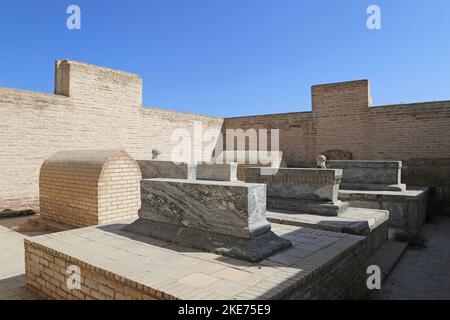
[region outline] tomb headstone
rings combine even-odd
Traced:
[[[195,165],[186,163],[176,163],[171,161],[151,160],[136,160],[141,170],[143,180],[144,179],[161,178],[184,179],[195,180],[196,175],[195,170]]]
[[[337,216],[345,211],[348,207],[348,203],[339,201],[338,199],[339,185],[342,175],[342,170],[303,168],[246,168],[246,182],[251,183],[263,183],[267,185],[267,207],[272,210],[280,209],[304,213],[332,216]]]
[[[214,164],[214,163],[210,164],[206,163],[199,163],[196,167],[196,179],[199,180],[227,181],[237,181],[237,163]]]
[[[372,161],[350,160],[333,161],[327,161],[327,167],[334,169],[343,169],[343,174],[341,184],[341,189],[352,190],[393,191],[402,191],[406,190],[406,185],[401,183],[401,177],[402,161]]]

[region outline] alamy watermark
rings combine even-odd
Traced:
[[[81,271],[79,267],[75,265],[71,265],[67,268],[66,273],[69,275],[66,281],[66,285],[69,290],[80,290],[81,288]]]
[[[80,30],[81,28],[81,10],[79,6],[77,5],[71,5],[67,7],[66,12],[69,16],[66,21],[66,25],[69,30]]]
[[[368,289],[371,290],[381,290],[381,270],[379,266],[375,265],[372,265],[367,268],[367,273],[369,276],[367,279],[366,284]]]
[[[370,5],[367,9],[367,11],[366,11],[369,16],[366,21],[366,25],[369,30],[379,30],[382,28],[381,21],[381,8],[377,5]]]
[[[279,147],[279,129],[271,129],[270,132],[266,129],[258,129],[250,128],[246,130],[240,129],[227,129],[223,132],[217,128],[209,128],[204,130],[202,121],[194,121],[192,131],[185,128],[178,128],[173,131],[171,135],[172,148],[170,158],[172,162],[177,163],[185,162],[192,163],[199,163],[204,162],[208,163],[223,164],[229,162],[237,162],[243,164],[255,164],[268,165],[280,158]]]

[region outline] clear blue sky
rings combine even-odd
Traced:
[[[80,1],[50,0],[1,0],[0,5],[0,86],[47,92],[53,92],[53,64],[55,59],[72,59],[137,73],[144,79],[144,105],[218,116],[233,116],[310,110],[310,86],[314,84],[367,78],[371,80],[372,92],[375,105],[450,99],[450,1],[446,0],[344,0],[319,0],[315,1],[283,0],[87,0]],[[71,4],[80,5],[82,13],[82,30],[72,32],[66,28],[66,7]],[[366,28],[367,8],[371,4],[380,5],[382,12],[382,30],[371,31]]]

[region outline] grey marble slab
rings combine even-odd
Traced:
[[[227,181],[237,181],[237,163],[216,164],[198,163],[196,169],[196,179],[199,180]]]
[[[139,166],[142,174],[143,179],[161,178],[184,179],[195,180],[195,165],[184,163],[175,163],[171,161],[149,160],[136,160]]]
[[[280,238],[271,232],[271,226],[266,217],[266,186],[262,184],[251,184],[240,182],[206,181],[193,181],[178,179],[157,178],[141,180],[141,194],[142,204],[139,213],[139,220],[126,227],[127,231],[158,238],[164,240],[253,261],[258,261],[291,245],[289,241]]]
[[[358,190],[377,190],[381,191],[385,190],[394,191],[405,191],[407,186],[401,183],[401,175],[402,161],[371,161],[349,160],[333,160],[331,161],[327,161],[327,167],[333,169],[343,169],[343,175],[341,183],[341,189]]]
[[[267,205],[269,209],[278,209],[298,211],[298,212],[331,216],[337,216],[342,213],[348,208],[348,204],[338,200],[339,189],[339,185],[342,175],[342,170],[338,169],[294,168],[247,168],[245,173],[246,177],[246,182],[253,183],[263,183],[267,185]]]

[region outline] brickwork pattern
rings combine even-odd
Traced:
[[[126,152],[119,150],[76,150],[59,152],[43,163],[40,175],[40,206],[42,217],[55,221],[78,227],[114,222],[137,217],[137,213],[140,206],[140,184],[141,174],[138,165]]]
[[[55,94],[37,93],[0,87],[0,173],[2,177],[0,185],[0,211],[7,209],[19,210],[32,208],[37,209],[39,171],[42,163],[54,153],[62,150],[85,149],[126,149],[134,159],[152,159],[152,149],[160,150],[160,160],[170,160],[173,147],[180,145],[203,145],[206,155],[211,154],[216,142],[204,142],[190,135],[194,130],[194,121],[201,125],[204,132],[209,129],[220,129],[224,119],[161,109],[142,107],[142,79],[136,75],[128,73],[72,61],[61,61],[57,63],[55,77]],[[184,129],[180,134],[184,140],[172,140],[171,136],[175,129]]]
[[[267,129],[269,137],[268,145],[270,149],[270,129],[279,129],[280,147],[286,165],[294,167],[303,167],[313,165],[316,156],[329,150],[340,150],[351,151],[355,160],[401,160],[404,164],[403,172],[405,184],[414,185],[450,186],[450,171],[434,164],[450,159],[450,135],[445,134],[450,124],[450,101],[372,107],[368,80],[312,86],[312,111],[231,118],[225,119],[152,108],[142,108],[142,79],[133,74],[72,61],[60,61],[56,63],[55,82],[55,94],[34,93],[21,90],[0,88],[0,151],[0,172],[3,182],[0,186],[0,211],[7,209],[21,210],[38,207],[38,177],[39,169],[44,160],[59,150],[87,148],[125,148],[134,159],[152,159],[152,148],[161,151],[160,160],[170,160],[173,147],[181,145],[193,145],[198,159],[208,160],[216,144],[214,140],[208,141],[190,136],[194,131],[194,122],[201,124],[203,133],[210,129],[221,129],[226,142],[226,129]],[[185,129],[179,140],[171,140],[171,134],[177,129]],[[245,180],[244,165],[240,164],[238,177]],[[204,151],[200,156],[198,147],[203,145]],[[190,160],[180,157],[180,162]]]
[[[372,107],[368,80],[362,80],[332,84],[312,86],[312,112],[304,112],[230,118],[225,119],[222,130],[240,128],[246,130],[250,128],[263,129],[280,128],[280,149],[288,166],[293,167],[311,166],[315,164],[315,156],[330,150],[351,151],[355,160],[394,160],[403,161],[403,175],[407,184],[422,186],[430,185],[443,186],[450,186],[450,172],[447,164],[450,157],[450,135],[446,134],[450,125],[450,101],[432,102]]]
[[[32,291],[47,299],[54,300],[152,300],[160,298],[171,299],[171,296],[165,295],[150,288],[144,288],[136,283],[125,278],[99,268],[93,266],[76,259],[39,245],[35,243],[25,240],[25,265],[28,288]],[[71,266],[76,266],[80,268],[81,281],[80,285],[81,289],[70,289],[67,283],[69,274],[67,270]]]

